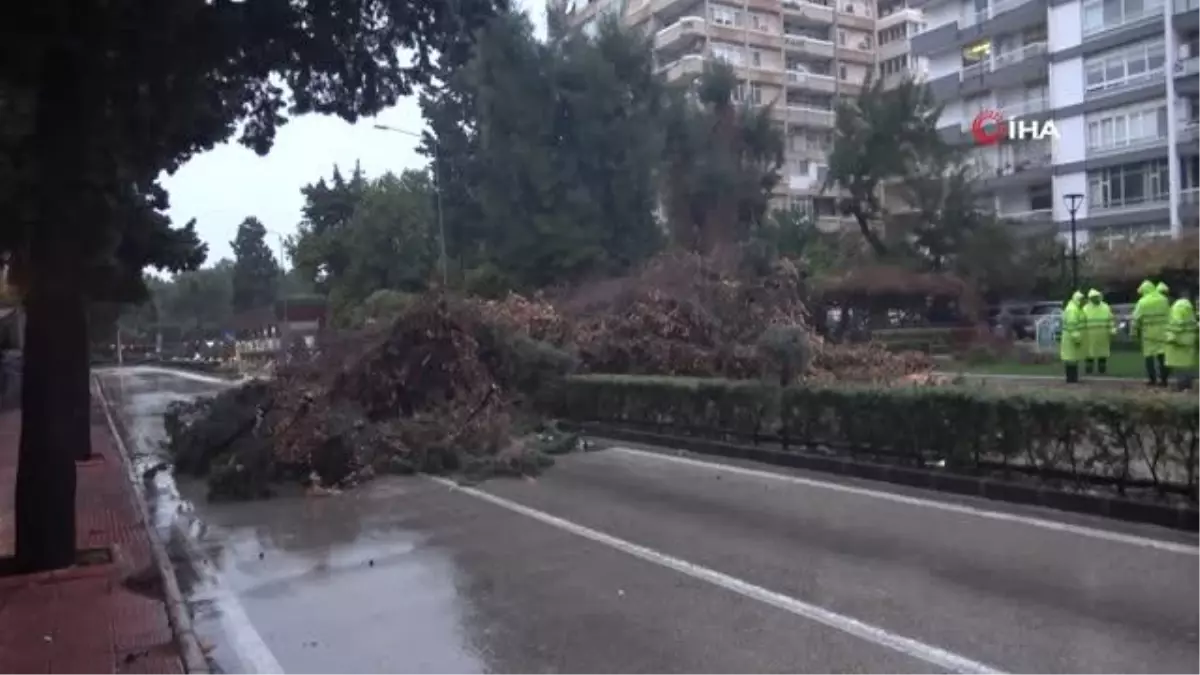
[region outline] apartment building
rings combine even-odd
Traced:
[[[1081,245],[1138,237],[1175,235],[1200,223],[1200,140],[1198,0],[915,0],[924,11],[925,29],[911,39],[911,54],[927,60],[927,81],[935,97],[945,105],[941,129],[949,141],[976,146],[970,151],[987,193],[1001,215],[1029,224],[1055,228],[1065,236],[1070,228],[1072,202]],[[1054,123],[1058,138],[1006,140],[994,145],[977,146],[970,131],[974,120],[984,111],[998,112],[1004,119]]]
[[[653,35],[657,67],[671,80],[694,77],[703,71],[705,60],[722,59],[733,66],[741,83],[737,98],[756,105],[773,104],[772,111],[786,138],[786,161],[775,204],[792,204],[813,210],[825,226],[836,226],[840,219],[835,216],[833,194],[821,194],[831,145],[835,103],[838,97],[859,95],[870,70],[876,70],[877,0],[592,0],[578,0],[568,7],[572,23],[588,32],[605,13],[617,14],[626,25],[640,27]],[[919,10],[904,8],[904,0],[889,0],[888,27],[902,26],[904,49],[893,48],[896,56],[907,53],[907,33],[919,20]]]

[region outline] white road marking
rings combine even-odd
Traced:
[[[221,584],[219,580],[211,579],[211,589],[215,603],[219,609],[220,619],[225,631],[233,641],[238,657],[250,672],[264,674],[285,673],[281,665],[254,626],[237,597]],[[126,462],[132,461],[132,457],[115,425],[115,421],[110,411],[111,405],[100,388],[99,397],[113,438]],[[197,563],[205,557],[200,554],[186,531],[182,531],[183,539]],[[123,378],[129,373],[118,371],[118,381],[123,387]],[[184,376],[193,374],[167,370],[168,374]],[[151,536],[156,536],[152,523],[148,523]],[[180,527],[175,522],[172,527]],[[174,583],[172,579],[166,583]]]
[[[611,447],[608,451],[646,459],[682,464],[712,471],[719,471],[867,497],[908,505],[928,508],[1004,522],[1019,524],[1116,543],[1186,555],[1200,555],[1200,549],[1193,545],[1155,539],[1055,521],[1036,517],[983,509],[965,505],[916,497],[885,491],[853,486],[792,475],[723,464],[623,447]]]
[[[636,557],[796,615],[955,673],[1004,673],[995,668],[934,646],[890,632],[884,629],[716,571],[612,536],[474,488],[459,485],[448,479],[430,476],[430,479],[458,491],[546,524]]]

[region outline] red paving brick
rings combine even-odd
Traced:
[[[135,593],[121,585],[122,579],[153,564],[152,550],[121,460],[102,415],[93,411],[92,443],[96,458],[78,464],[77,519],[77,541],[80,549],[109,548],[114,551],[114,563],[38,575],[0,577],[0,673],[184,673],[183,663],[173,638],[164,602]],[[13,503],[20,423],[18,411],[0,412],[0,557],[13,555]]]

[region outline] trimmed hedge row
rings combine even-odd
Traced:
[[[969,387],[773,386],[761,382],[686,378],[591,375],[568,378],[557,401],[559,416],[573,421],[611,423],[664,433],[781,444],[784,450],[831,451],[921,466],[934,465],[962,473],[996,472],[1032,475],[1055,481],[1112,485],[1123,495],[1126,488],[1144,488],[1196,498],[1200,408],[1195,398],[1164,393],[1074,392],[1051,390],[1014,393]]]

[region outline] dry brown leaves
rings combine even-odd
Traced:
[[[482,314],[533,337],[577,351],[584,369],[593,372],[738,377],[755,377],[763,374],[763,363],[754,344],[770,325],[809,327],[808,312],[802,300],[806,293],[800,272],[790,261],[781,261],[763,278],[740,273],[736,257],[726,255],[709,258],[679,253],[657,257],[636,275],[585,285],[551,302],[543,297],[527,298],[513,294],[504,300],[482,303]],[[918,355],[895,355],[876,345],[846,347],[827,345],[809,330],[814,356],[809,375],[820,378],[886,381],[933,368],[928,358]]]

